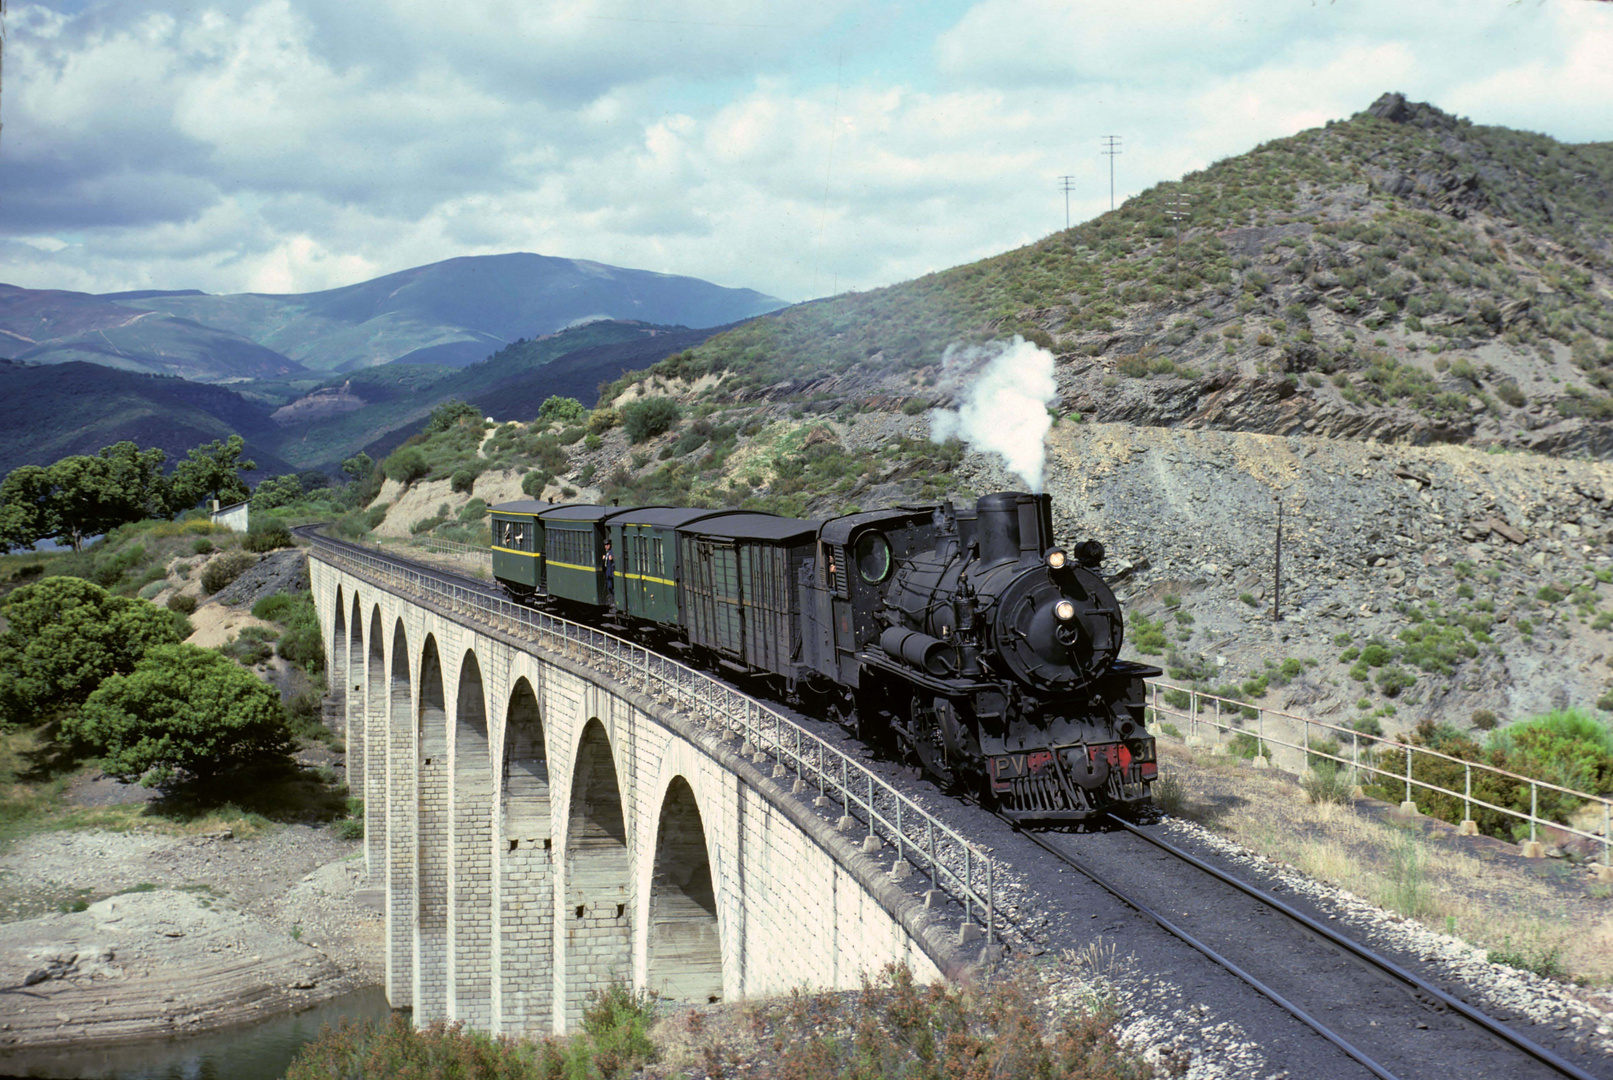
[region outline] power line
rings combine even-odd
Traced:
[[[1121,146],[1122,136],[1116,135],[1106,135],[1102,137],[1104,146],[1100,152],[1110,158],[1111,200],[1111,210],[1115,209],[1115,183],[1114,158],[1123,152]]]
[[[1066,231],[1070,226],[1070,220],[1069,197],[1074,185],[1076,177],[1072,175],[1063,175],[1059,177],[1061,189],[1064,193],[1064,199],[1066,218]]]

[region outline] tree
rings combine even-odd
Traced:
[[[407,486],[415,481],[429,474],[430,469],[423,452],[418,446],[406,446],[389,455],[384,461],[382,467],[386,477]]]
[[[0,719],[9,724],[30,724],[84,700],[106,677],[130,671],[151,648],[180,642],[190,631],[184,617],[138,599],[117,597],[83,578],[50,577],[16,590],[0,606],[0,616],[8,625],[0,638]]]
[[[134,442],[125,441],[101,449],[97,456],[75,455],[63,458],[47,467],[21,466],[0,482],[0,548],[28,547],[44,538],[57,538],[80,550],[85,539],[129,522],[170,514],[170,486],[161,469],[167,455],[159,449],[140,450]]]
[[[249,497],[251,491],[238,474],[242,471],[254,471],[257,467],[254,461],[241,459],[245,441],[240,435],[232,435],[223,441],[217,440],[189,451],[187,459],[178,464],[173,475],[173,506],[177,509],[190,508],[208,496],[224,505],[243,501]]]
[[[426,434],[444,432],[462,423],[470,423],[481,424],[484,419],[480,409],[462,400],[450,400],[435,408],[425,429]]]
[[[545,422],[554,421],[565,423],[579,423],[587,417],[588,411],[579,400],[569,397],[553,395],[545,400],[540,408],[538,419]]]
[[[361,482],[367,479],[374,473],[375,463],[367,453],[361,452],[343,461],[341,466],[342,472],[355,482]]]
[[[0,552],[18,548],[30,548],[39,540],[56,534],[60,526],[52,497],[54,489],[47,467],[28,465],[12,470],[0,484]]]
[[[260,483],[252,496],[252,511],[265,511],[284,506],[302,497],[306,492],[298,476],[294,474],[288,474],[267,479]]]
[[[127,782],[139,778],[144,786],[170,783],[180,770],[202,780],[258,760],[286,755],[292,743],[277,691],[218,652],[177,643],[152,649],[129,674],[109,677],[91,694],[77,714],[63,723],[64,734],[101,756],[102,770]]]

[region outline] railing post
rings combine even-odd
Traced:
[[[1538,817],[1538,788],[1536,782],[1531,780],[1530,786],[1531,790],[1530,842],[1537,842],[1536,832]]]
[[[1408,741],[1406,745],[1405,766],[1405,801],[1409,803],[1413,801],[1411,792],[1412,758],[1413,748]]]
[[[987,944],[994,944],[994,860],[988,860],[986,866],[986,922]]]
[[[1464,821],[1472,820],[1471,805],[1471,765],[1464,763]]]
[[[868,833],[871,837],[875,835],[874,790],[874,779],[872,773],[867,773],[867,800],[868,822]]]

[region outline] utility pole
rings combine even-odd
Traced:
[[[1121,146],[1122,136],[1116,135],[1107,135],[1102,137],[1104,146],[1100,153],[1110,158],[1111,200],[1111,210],[1115,209],[1114,157],[1123,152]]]
[[[1276,504],[1276,537],[1274,567],[1274,584],[1272,617],[1274,622],[1282,620],[1280,605],[1281,574],[1282,534],[1282,503],[1280,495],[1274,495],[1274,500]]]
[[[1064,194],[1064,199],[1066,215],[1066,231],[1070,226],[1069,197],[1073,188],[1076,177],[1071,175],[1064,175],[1059,177],[1061,188]]]
[[[1176,226],[1173,247],[1173,271],[1179,269],[1179,251],[1182,235],[1185,230],[1185,223],[1191,219],[1191,195],[1178,190],[1168,198],[1165,217]]]

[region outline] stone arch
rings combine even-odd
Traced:
[[[417,1024],[446,1018],[447,992],[447,935],[449,852],[447,725],[443,677],[436,639],[428,634],[423,647],[419,680],[416,865],[417,869],[415,951],[416,978],[415,1017]]]
[[[650,888],[647,946],[647,987],[665,999],[684,1002],[706,1003],[720,1001],[723,993],[723,970],[715,891],[704,826],[696,796],[688,781],[681,775],[673,778],[663,799],[657,831],[654,872]]]
[[[452,809],[452,839],[450,883],[450,950],[452,970],[451,1017],[483,1030],[491,1023],[491,925],[492,781],[483,680],[475,653],[467,650],[461,662],[456,700],[452,790],[449,804]]]
[[[364,848],[368,879],[373,886],[381,880],[386,852],[387,721],[389,712],[388,675],[385,658],[385,641],[381,611],[378,604],[372,608],[368,637],[365,736],[365,770],[363,774],[350,777],[350,785],[364,801]]]
[[[411,665],[405,629],[401,617],[394,626],[390,675],[388,755],[390,766],[386,801],[387,833],[386,877],[387,991],[389,1000],[396,1008],[412,1007],[414,978],[413,919],[415,912],[415,825],[414,810],[415,726],[412,711]]]
[[[327,641],[329,656],[330,689],[331,707],[341,711],[340,715],[345,719],[348,649],[346,645],[349,627],[346,615],[345,591],[339,583],[336,590],[332,629]],[[327,713],[325,722],[329,725],[333,717]]]
[[[366,773],[366,751],[365,728],[366,716],[364,630],[362,603],[356,591],[352,598],[348,639],[345,688],[346,693],[344,730],[346,778],[351,793],[363,796]]]
[[[498,849],[498,936],[501,941],[499,983],[502,1031],[533,1032],[541,1025],[552,1026],[552,951],[554,907],[551,853],[552,833],[548,760],[542,719],[537,697],[527,677],[517,678],[507,706],[503,737],[501,831]]]
[[[590,992],[631,978],[630,856],[623,805],[612,749],[603,724],[597,717],[588,720],[577,749],[570,793],[566,848],[566,891],[562,913],[565,923],[565,1025],[568,1030],[580,1024],[582,1008]]]

